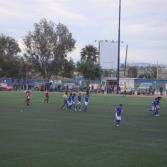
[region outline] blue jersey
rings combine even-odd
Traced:
[[[157,105],[161,104],[160,103],[160,100],[156,100]]]
[[[73,101],[72,96],[69,96],[67,100],[68,103],[72,103]]]
[[[78,96],[78,102],[81,102],[81,96]]]
[[[75,96],[73,94],[72,96],[72,100],[74,103],[75,99]]]
[[[156,107],[157,105],[157,100],[153,100],[152,102],[152,106]]]
[[[89,96],[86,95],[85,98],[85,102],[88,102],[89,100]]]
[[[121,114],[123,111],[122,107],[119,106],[115,108],[115,113],[116,111],[117,116],[121,116]]]

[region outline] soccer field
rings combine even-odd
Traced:
[[[62,94],[54,93],[50,93],[50,100],[49,104],[43,104],[43,93],[33,93],[32,102],[31,106],[27,110],[24,104],[24,96],[23,92],[0,92],[0,167],[167,167],[167,114],[166,109],[167,103],[167,99],[162,99],[161,104],[161,117],[154,117],[147,111],[150,107],[153,97],[139,97],[96,95],[90,97],[89,109],[87,113],[83,112],[72,112],[68,113],[64,110],[59,109],[63,101]],[[114,106],[119,103],[123,103],[124,112],[122,115],[122,121],[120,126],[116,127],[113,122],[114,114]]]

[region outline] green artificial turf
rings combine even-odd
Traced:
[[[166,109],[167,103],[167,99],[162,99],[161,104],[161,117],[154,117],[147,111],[149,108],[153,97],[131,97],[99,95],[94,95],[90,97],[89,109],[87,113],[83,112],[74,112],[68,113],[64,110],[61,110],[60,107],[63,102],[62,94],[54,93],[50,93],[50,100],[49,104],[43,103],[43,93],[33,93],[32,102],[30,107],[26,108],[24,104],[24,96],[23,92],[0,92],[0,167],[167,167],[167,113]],[[120,126],[116,127],[113,122],[114,116],[114,106],[119,103],[123,103],[124,112],[122,115],[122,121]]]

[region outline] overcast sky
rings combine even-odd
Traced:
[[[33,24],[42,18],[46,18],[56,23],[60,22],[66,25],[72,33],[77,42],[76,44],[76,48],[71,54],[74,60],[79,60],[80,49],[87,44],[93,44],[96,46],[95,40],[117,40],[118,16],[118,6],[119,0],[0,0],[0,21],[1,19],[0,33],[14,37],[21,43],[21,39],[26,35],[28,31],[33,30]],[[122,11],[121,34],[121,40],[125,42],[122,44],[121,61],[124,62],[125,48],[126,44],[129,44],[128,59],[129,62],[145,62],[158,63],[167,64],[167,0],[122,0]]]

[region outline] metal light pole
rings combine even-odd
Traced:
[[[95,40],[95,42],[98,42],[98,53],[99,51],[98,62],[100,66],[100,52],[101,46],[100,45],[103,40]]]
[[[126,52],[125,59],[125,63],[124,76],[125,78],[126,73],[127,61],[127,57],[128,49],[128,45],[126,45]]]
[[[156,90],[158,93],[158,84],[159,72],[158,66],[158,62],[157,60],[157,64],[156,77]]]
[[[100,42],[102,41],[98,41],[98,47],[99,53],[99,57],[98,62],[100,66]]]
[[[118,33],[118,58],[117,62],[118,60],[117,64],[118,62],[117,67],[117,95],[119,92],[119,86],[120,74],[119,76],[120,70],[120,34],[121,20],[121,0],[119,0],[119,18]]]

